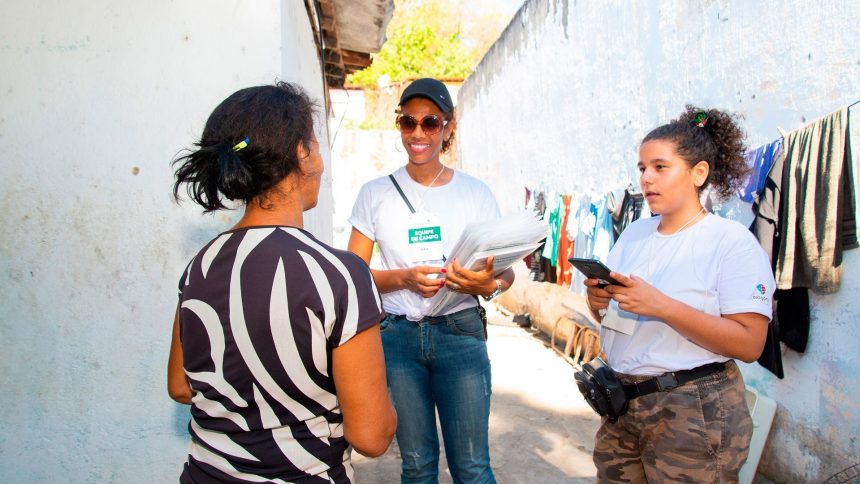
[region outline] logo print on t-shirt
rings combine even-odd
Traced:
[[[771,301],[766,295],[766,288],[764,284],[760,283],[755,287],[757,294],[753,294],[752,298],[761,302],[768,303]]]

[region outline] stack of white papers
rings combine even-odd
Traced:
[[[447,258],[449,262],[455,259],[464,267],[474,270],[484,270],[488,256],[494,256],[493,268],[496,276],[538,248],[547,234],[547,227],[535,211],[524,211],[495,219],[471,224],[466,227]],[[443,287],[429,301],[431,309],[429,314],[436,315],[463,296]]]

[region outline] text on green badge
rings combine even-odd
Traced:
[[[418,243],[437,242],[441,241],[441,233],[440,226],[435,226],[431,227],[409,229],[408,234],[410,244]]]

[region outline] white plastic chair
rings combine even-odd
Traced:
[[[750,443],[750,448],[748,457],[745,463],[740,470],[739,475],[739,484],[748,484],[752,483],[754,477],[773,421],[776,409],[776,402],[771,398],[761,395],[754,389],[746,387],[746,399],[753,422],[753,431]]]

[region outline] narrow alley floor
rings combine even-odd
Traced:
[[[520,327],[492,304],[485,304],[490,324],[488,343],[493,375],[493,390],[490,421],[491,466],[499,483],[564,484],[594,482],[595,469],[591,459],[594,435],[600,420],[579,394],[575,384],[573,367],[549,348],[538,330]],[[400,455],[395,441],[385,455],[374,460],[354,453],[355,480],[358,484],[399,483]],[[452,483],[444,457],[444,449],[440,449],[440,483]]]

